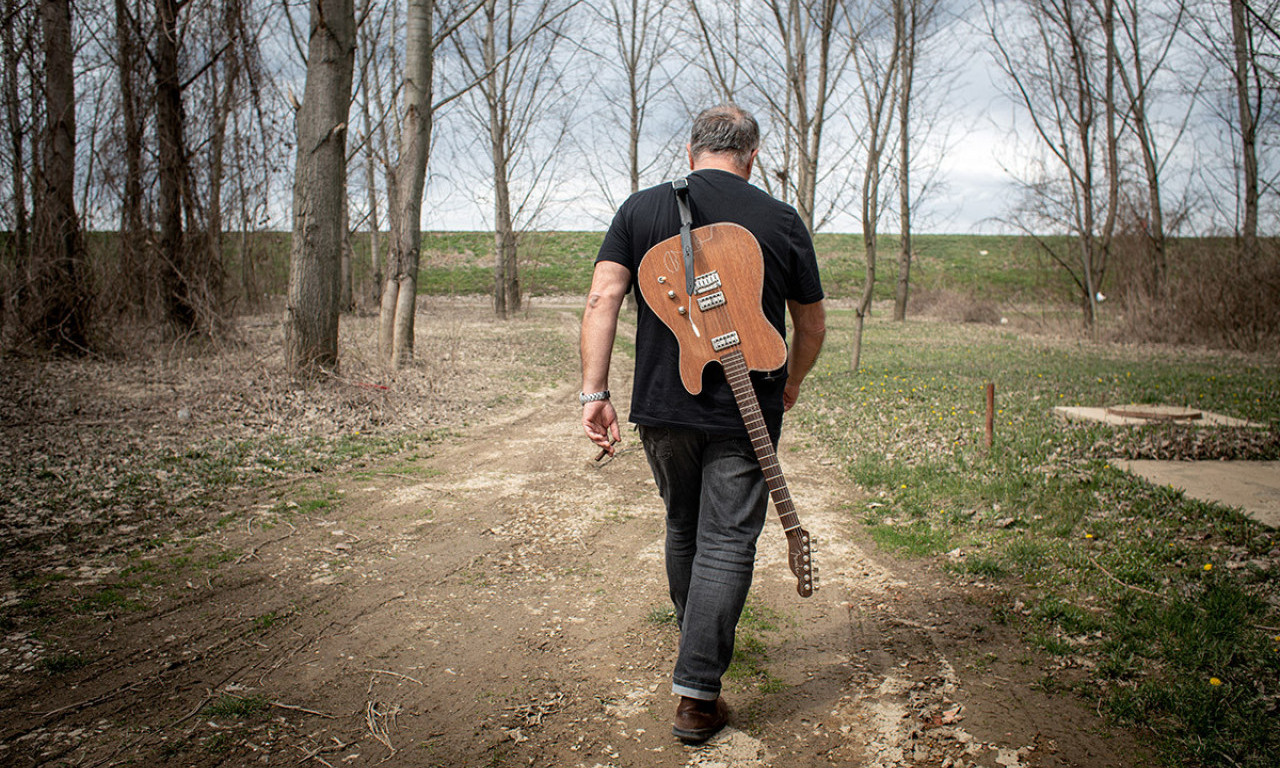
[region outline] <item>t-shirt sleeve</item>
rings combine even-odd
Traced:
[[[628,206],[624,204],[616,213],[606,234],[596,258],[595,262],[608,261],[618,263],[634,271],[633,257],[630,243],[629,220],[627,213]]]
[[[792,262],[788,271],[787,299],[803,304],[809,304],[822,300],[825,295],[821,284],[820,275],[813,243],[808,231],[798,216],[793,216],[789,236],[791,246],[789,251]]]

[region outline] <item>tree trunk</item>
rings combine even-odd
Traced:
[[[1167,284],[1167,251],[1163,214],[1157,142],[1147,110],[1147,95],[1150,83],[1159,67],[1159,59],[1151,72],[1147,72],[1140,28],[1139,0],[1127,0],[1127,30],[1131,54],[1132,80],[1126,66],[1118,66],[1118,73],[1130,107],[1134,134],[1138,141],[1143,167],[1147,193],[1147,218],[1142,223],[1148,251],[1144,289],[1151,297],[1160,298],[1165,295]],[[1121,13],[1120,19],[1125,22],[1126,16]]]
[[[223,272],[223,192],[224,160],[228,119],[235,107],[236,89],[240,74],[240,59],[236,48],[231,45],[226,54],[226,60],[223,72],[223,90],[214,106],[214,128],[211,140],[211,155],[209,181],[206,248],[208,269],[205,274],[218,277],[218,284],[212,286],[212,295],[221,296],[221,276]],[[238,30],[236,21],[239,3],[234,1],[227,4],[225,23],[228,30]],[[213,68],[214,93],[217,93],[217,69]]]
[[[380,220],[378,191],[376,182],[377,164],[374,142],[373,122],[369,107],[369,83],[368,70],[372,59],[364,54],[360,57],[365,64],[361,67],[361,90],[366,96],[361,100],[362,114],[366,134],[364,146],[367,182],[366,187],[367,194],[369,231],[371,290],[368,297],[373,303],[379,303],[383,279],[383,269],[379,225]]]
[[[27,281],[30,262],[30,224],[28,215],[26,181],[27,177],[25,132],[20,112],[21,102],[18,89],[20,49],[15,45],[14,26],[18,18],[18,8],[15,0],[5,0],[4,17],[0,19],[4,61],[4,94],[10,153],[10,170],[13,196],[14,232],[8,243],[13,260],[16,283],[20,286]],[[0,305],[0,323],[4,320],[4,311],[10,297],[20,302],[21,288],[9,295],[7,287]]]
[[[141,64],[133,14],[129,12],[128,0],[115,0],[118,70],[125,170],[121,203],[121,230],[119,240],[119,273],[118,286],[124,306],[147,313],[150,295],[151,271],[147,269],[143,207],[142,163],[144,127],[140,112],[139,70]]]
[[[421,216],[426,167],[429,159],[432,125],[434,47],[433,32],[434,0],[409,0],[406,27],[404,90],[405,109],[401,127],[399,166],[396,175],[396,209],[398,214],[393,249],[396,267],[387,275],[387,287],[396,286],[382,297],[381,323],[393,323],[390,328],[380,325],[380,341],[390,336],[390,344],[383,351],[383,361],[395,367],[407,366],[413,362],[416,287],[421,245]]]
[[[494,204],[495,260],[493,295],[495,312],[499,318],[506,319],[520,309],[517,244],[510,200],[509,175],[510,170],[507,149],[510,130],[507,106],[503,101],[508,90],[508,84],[503,79],[507,74],[499,65],[497,49],[497,17],[496,3],[490,0],[485,5],[486,25],[482,43],[484,67],[488,74],[485,85],[481,86],[488,105],[491,159],[494,175]]]
[[[398,369],[409,365],[413,362],[414,346],[413,342],[416,305],[416,275],[405,274],[400,279],[394,294],[398,299],[394,307],[394,335],[396,342],[393,347],[391,366]]]
[[[1240,122],[1239,131],[1243,178],[1243,220],[1240,234],[1242,249],[1247,264],[1259,253],[1258,234],[1259,180],[1257,152],[1257,116],[1254,112],[1249,86],[1250,74],[1254,64],[1245,17],[1247,10],[1244,0],[1229,0],[1232,25],[1232,37],[1235,65],[1233,73],[1237,105]]]
[[[44,90],[47,126],[43,146],[43,166],[35,200],[37,219],[34,235],[33,278],[25,312],[29,329],[37,340],[48,348],[71,352],[87,352],[90,294],[85,284],[83,239],[75,207],[75,143],[76,139],[73,49],[69,0],[44,0],[41,9],[44,43]]]
[[[862,225],[866,268],[863,290],[855,310],[856,321],[854,338],[849,371],[857,373],[860,365],[861,350],[865,318],[870,314],[873,297],[877,252],[877,237],[879,166],[880,161],[877,152],[869,152],[868,163],[869,169],[864,175],[863,221]]]
[[[156,96],[156,133],[159,181],[159,245],[158,264],[161,270],[161,286],[167,319],[180,334],[197,330],[198,315],[184,233],[184,205],[188,173],[184,134],[184,115],[178,57],[178,0],[156,0],[155,10],[156,38],[154,59]]]
[[[900,47],[898,108],[899,112],[899,156],[898,167],[900,239],[897,282],[895,288],[894,321],[905,322],[909,293],[912,252],[910,174],[910,110],[915,60],[916,24],[916,0],[894,0],[895,24],[899,30]],[[905,7],[909,2],[910,8]]]
[[[354,308],[354,297],[352,284],[353,276],[353,250],[349,220],[349,205],[344,184],[344,200],[341,208],[342,218],[342,227],[341,232],[342,242],[340,272],[339,307],[341,312],[351,312]]]
[[[520,310],[521,304],[518,270],[518,244],[511,213],[506,159],[499,141],[495,140],[494,148],[495,194],[495,279],[494,289],[495,311],[499,318],[507,319]]]
[[[1104,0],[1102,21],[1105,41],[1104,86],[1105,169],[1107,177],[1107,207],[1099,244],[1101,262],[1098,266],[1099,288],[1110,259],[1121,199],[1120,182],[1119,136],[1116,89],[1115,85],[1118,60],[1115,38],[1115,15],[1114,0]]]
[[[286,367],[292,374],[309,376],[338,366],[339,279],[343,222],[347,124],[354,63],[355,31],[353,0],[312,0],[306,84],[302,106],[297,115],[298,144],[294,186],[294,216],[287,304],[284,323]]]

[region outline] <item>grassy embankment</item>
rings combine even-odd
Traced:
[[[1068,286],[1064,276],[1048,267],[1029,241],[1015,236],[959,235],[917,235],[912,286],[929,290],[947,289],[1005,299],[1054,297],[1066,299]],[[598,232],[553,232],[525,234],[521,252],[521,279],[524,290],[531,295],[582,295],[588,289],[592,264],[603,235]],[[484,232],[424,232],[420,292],[431,294],[488,294],[493,280],[492,233]],[[815,241],[827,293],[834,298],[852,298],[860,293],[865,273],[861,236],[848,234],[818,234]],[[897,236],[882,236],[879,241],[877,299],[891,298],[896,274]],[[368,278],[369,238],[362,235],[353,239],[356,282]],[[281,256],[273,250],[271,276],[282,285],[286,271],[274,266]]]

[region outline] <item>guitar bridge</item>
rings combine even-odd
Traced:
[[[695,278],[694,293],[695,295],[718,289],[722,284],[716,269]]]
[[[704,312],[726,304],[726,298],[722,290],[705,296],[697,297],[698,305],[700,310]]]
[[[721,351],[730,347],[736,346],[741,342],[736,331],[730,331],[730,332],[711,339],[712,348],[716,351]]]

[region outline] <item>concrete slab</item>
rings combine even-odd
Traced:
[[[1111,462],[1113,466],[1138,475],[1155,484],[1179,489],[1192,498],[1241,508],[1249,517],[1273,528],[1280,528],[1280,461],[1184,461],[1122,460],[1116,459]]]
[[[1264,428],[1268,425],[1197,409],[1194,418],[1171,418],[1158,415],[1152,416],[1140,416],[1124,415],[1124,408],[1132,408],[1131,413],[1148,413],[1161,407],[1149,406],[1140,408],[1136,406],[1106,407],[1059,406],[1052,409],[1055,414],[1072,421],[1090,421],[1119,426],[1133,426],[1166,423],[1174,423],[1192,426],[1214,426]]]

